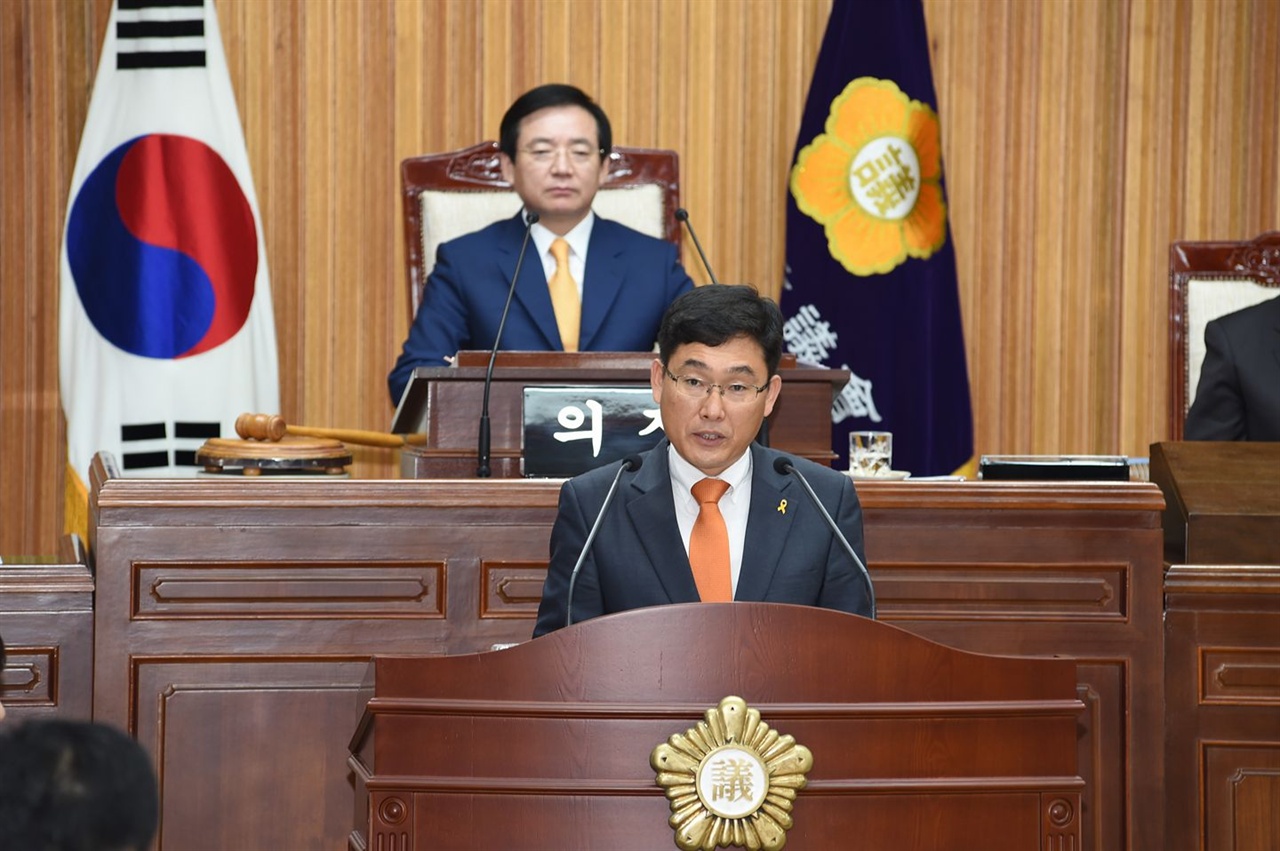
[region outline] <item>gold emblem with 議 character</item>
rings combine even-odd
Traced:
[[[786,833],[793,825],[791,812],[797,792],[804,787],[813,763],[811,752],[788,735],[781,735],[762,721],[758,710],[750,709],[742,698],[730,695],[706,711],[704,720],[682,734],[675,734],[652,751],[650,759],[658,784],[665,789],[672,813],[669,822],[675,832],[676,845],[683,851],[712,851],[723,846],[776,851],[786,845]]]

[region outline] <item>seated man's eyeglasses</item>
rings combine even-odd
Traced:
[[[755,400],[769,385],[757,386],[741,382],[722,384],[711,383],[701,378],[691,375],[676,375],[664,368],[666,375],[675,383],[675,387],[682,396],[693,399],[701,399],[709,396],[713,390],[719,390],[723,399],[732,403],[745,403]]]
[[[603,150],[584,144],[575,144],[566,148],[543,144],[537,144],[521,150],[529,157],[537,164],[550,164],[556,160],[564,152],[572,164],[576,166],[588,165],[603,154]]]

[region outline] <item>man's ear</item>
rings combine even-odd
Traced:
[[[500,168],[503,179],[509,184],[513,183],[514,171],[514,164],[510,157],[504,152],[499,152],[499,158]]]
[[[765,392],[766,400],[764,416],[770,416],[781,390],[782,384],[781,375],[775,374],[769,379],[768,388]]]
[[[652,362],[651,367],[651,387],[652,393],[655,403],[661,404],[661,396],[664,385],[665,375],[665,368],[660,359],[655,358]]]

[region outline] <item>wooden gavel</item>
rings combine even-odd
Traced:
[[[237,434],[245,440],[280,441],[286,434],[293,435],[335,439],[351,444],[392,448],[399,448],[407,444],[420,444],[425,442],[425,435],[402,435],[362,430],[321,428],[288,425],[281,415],[245,413],[238,416],[235,425]]]

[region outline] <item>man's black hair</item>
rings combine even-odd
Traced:
[[[658,335],[660,361],[666,366],[676,348],[684,344],[697,343],[712,347],[719,346],[737,337],[746,337],[758,343],[762,348],[769,378],[776,373],[783,346],[783,318],[777,305],[772,300],[760,296],[753,286],[713,284],[694,288],[675,299],[664,315]]]
[[[601,107],[587,94],[575,86],[564,84],[546,84],[528,91],[515,100],[504,115],[500,126],[499,147],[514,162],[516,158],[520,126],[524,118],[540,110],[553,107],[576,106],[586,110],[596,120],[601,160],[611,152],[612,136],[609,119]]]
[[[155,832],[158,818],[157,781],[147,753],[133,739],[111,726],[93,722],[41,719],[14,725],[0,734],[0,848],[45,851],[146,851]]]

